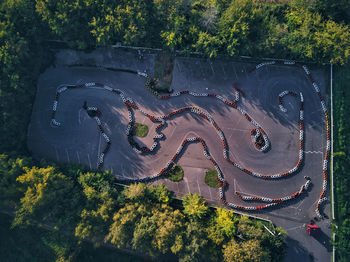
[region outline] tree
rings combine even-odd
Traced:
[[[91,238],[95,240],[103,239],[108,232],[108,228],[112,222],[112,215],[118,204],[117,198],[118,194],[117,190],[113,186],[114,177],[110,171],[106,171],[104,172],[100,172],[92,173],[94,172],[81,173],[78,180],[82,188],[82,190],[85,200],[85,205],[80,215],[80,220],[75,229],[75,236],[81,239]]]
[[[160,185],[152,186],[148,186],[149,194],[151,196],[149,196],[152,200],[152,201],[164,204],[170,204],[172,200],[172,193],[168,190],[166,186],[162,184],[158,184]]]
[[[155,40],[151,37],[154,32],[159,35],[158,26],[156,23],[157,19],[153,14],[155,12],[152,1],[140,1],[122,0],[124,1],[102,3],[98,5],[98,12],[95,13],[89,22],[89,26],[91,27],[91,33],[96,39],[97,44],[104,46],[117,42],[121,42],[126,45],[149,45]]]
[[[182,242],[183,226],[183,215],[178,210],[174,210],[166,205],[157,205],[152,209],[151,216],[145,216],[140,219],[135,228],[132,241],[133,248],[145,251],[154,256],[161,254],[164,254],[170,251],[175,254],[179,252],[183,246]]]
[[[208,235],[211,240],[216,244],[218,245],[222,244],[223,241],[233,238],[236,234],[238,220],[234,214],[231,211],[220,208],[218,208],[214,217],[211,222],[210,226],[208,229]]]
[[[290,2],[292,6],[298,6],[316,13],[320,13],[326,18],[330,18],[330,19],[339,21],[343,19],[346,15],[346,11],[350,6],[350,2],[346,0],[340,0],[336,1],[328,0],[316,0],[312,1],[304,0],[294,0]]]
[[[345,262],[350,256],[350,245],[348,240],[350,236],[350,219],[348,218],[346,218],[340,225],[338,230],[337,231],[337,242],[335,243],[339,257],[340,261],[344,261]]]
[[[218,22],[218,35],[224,44],[225,50],[226,53],[231,56],[239,54],[246,55],[251,55],[255,53],[260,41],[264,41],[260,38],[264,38],[263,30],[264,26],[261,11],[252,0],[234,0],[223,13]]]
[[[182,249],[178,252],[180,262],[193,262],[200,261],[209,256],[208,241],[205,231],[202,224],[196,221],[192,221],[187,223],[184,236],[183,241]]]
[[[27,129],[31,114],[31,110],[36,88],[36,80],[42,67],[48,64],[51,60],[47,49],[43,44],[43,35],[47,36],[48,33],[45,27],[40,23],[40,19],[35,12],[35,2],[30,0],[6,0],[0,2],[0,105],[0,146],[0,152],[11,154],[28,154],[26,146],[27,136]],[[10,137],[15,139],[8,139]]]
[[[252,262],[265,262],[270,261],[270,258],[266,252],[262,249],[259,241],[257,240],[249,240],[241,243],[237,243],[233,238],[227,245],[224,245],[223,253],[224,259],[224,261],[229,262],[233,261]]]
[[[253,222],[246,216],[241,216],[239,220],[238,227],[237,226],[238,232],[244,239],[260,239],[263,233],[262,229],[253,224]]]
[[[269,254],[271,262],[276,262],[283,261],[287,252],[287,245],[285,241],[286,233],[287,232],[280,227],[276,227],[275,229],[274,227],[274,236],[273,236],[268,232],[265,230],[261,238],[261,247]]]
[[[208,211],[208,207],[205,200],[198,194],[197,193],[193,194],[190,193],[185,196],[183,200],[184,214],[185,214],[190,218],[194,220],[200,220],[204,218],[207,215]]]
[[[209,33],[205,32],[199,32],[199,34],[197,42],[193,45],[198,51],[202,52],[210,57],[216,57],[221,49],[221,47],[223,43],[221,39],[217,36],[210,35]]]
[[[72,180],[61,173],[57,173],[53,167],[49,166],[45,168],[31,167],[33,168],[24,167],[24,174],[18,177],[17,181],[26,187],[24,195],[20,200],[20,204],[16,211],[13,224],[16,226],[26,226],[30,224],[35,224],[39,222],[55,222],[57,226],[66,225],[72,222],[75,218],[79,201],[78,194]]]
[[[36,0],[36,11],[51,30],[52,33],[64,41],[68,41],[71,47],[82,49],[91,48],[94,44],[93,38],[90,32],[89,23],[94,15],[99,13],[98,2],[93,0],[87,0],[83,1],[75,0],[70,1],[58,0]]]
[[[350,57],[350,26],[346,25],[338,24],[331,20],[329,20],[324,23],[322,30],[315,32],[315,36],[316,46],[321,51],[322,59],[331,63],[343,65],[349,61]]]
[[[127,204],[122,208],[115,213],[113,217],[113,222],[105,239],[106,243],[108,241],[114,245],[119,248],[124,247],[132,247],[132,242],[133,236],[136,224],[142,216],[148,215],[150,211],[144,204],[135,203],[133,204]]]
[[[320,62],[330,62],[343,65],[345,63],[349,60],[350,52],[350,42],[349,38],[350,34],[350,27],[346,25],[338,24],[331,20],[325,21],[320,14],[311,12],[306,9],[298,8],[293,8],[286,14],[288,21],[287,23],[288,27],[288,32],[281,40],[289,49],[294,55]]]
[[[21,186],[21,184],[16,179],[25,172],[24,168],[30,166],[32,162],[30,158],[22,158],[13,159],[8,157],[7,155],[1,154],[0,157],[0,186],[1,204],[7,206],[14,207],[18,204],[20,199],[23,195],[25,191],[25,187]]]
[[[123,191],[123,195],[126,199],[126,201],[138,202],[147,203],[163,203],[167,204],[170,203],[171,199],[171,194],[167,188],[163,185],[151,186],[147,186],[146,184],[142,183],[134,183],[136,184],[132,184],[127,188]]]

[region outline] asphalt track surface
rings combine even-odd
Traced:
[[[303,225],[315,216],[315,204],[322,188],[322,162],[325,145],[325,123],[319,100],[302,70],[296,67],[271,65],[249,73],[254,64],[241,63],[226,61],[211,61],[189,58],[176,58],[174,67],[172,87],[175,91],[189,90],[200,93],[217,93],[229,100],[234,100],[233,81],[246,95],[239,101],[239,105],[260,124],[268,135],[271,145],[270,151],[264,153],[257,151],[251,141],[250,132],[252,125],[235,109],[225,106],[222,102],[210,98],[182,96],[163,101],[156,98],[144,88],[145,79],[131,74],[89,67],[70,67],[66,65],[77,63],[72,57],[70,63],[59,62],[59,55],[56,68],[49,68],[39,79],[38,90],[28,134],[28,146],[36,158],[46,158],[60,162],[69,162],[85,164],[92,169],[97,167],[98,157],[103,149],[104,141],[97,129],[95,120],[89,117],[82,108],[83,102],[87,101],[89,106],[95,106],[102,112],[101,121],[106,132],[113,142],[110,151],[105,157],[104,169],[112,169],[117,177],[140,178],[158,171],[165,166],[185,137],[200,136],[205,140],[211,154],[220,167],[228,183],[225,196],[227,200],[239,204],[248,205],[234,194],[236,191],[248,194],[274,198],[295,193],[305,181],[304,176],[310,176],[312,185],[306,194],[279,207],[256,213],[270,219],[287,230],[289,237],[289,250],[288,261],[309,261],[308,252],[312,253],[316,261],[329,261],[330,251],[328,244],[322,242],[328,238],[330,221],[326,219],[318,223],[325,234],[324,239],[313,239],[306,235]],[[223,131],[229,146],[231,160],[262,173],[278,173],[292,168],[298,160],[299,140],[299,100],[287,95],[283,99],[287,112],[282,112],[278,105],[278,95],[285,90],[302,92],[305,100],[304,111],[304,165],[299,173],[280,180],[264,180],[250,176],[223,160],[221,143],[217,134],[208,122],[193,114],[184,114],[167,120],[167,126],[163,130],[166,139],[160,142],[160,148],[153,154],[141,156],[134,152],[127,141],[125,131],[128,120],[126,108],[120,99],[103,90],[93,89],[70,90],[62,94],[57,117],[63,123],[59,128],[50,126],[52,103],[57,87],[63,84],[82,84],[87,82],[98,82],[122,90],[137,103],[146,112],[156,115],[164,115],[181,107],[194,106],[201,108],[210,114]],[[153,184],[162,183],[179,196],[192,192],[199,193],[211,203],[220,205],[218,198],[218,190],[210,188],[204,184],[205,170],[213,168],[212,163],[205,158],[200,144],[190,144],[178,162],[184,168],[185,176],[183,181],[175,183],[165,179],[159,179]],[[110,63],[117,68],[147,70],[151,75],[154,62],[154,55],[146,55],[142,64],[132,57],[111,63],[115,59],[113,55],[98,62],[104,65]],[[155,135],[155,124],[135,110],[135,118],[137,122],[147,124],[150,128],[149,135],[138,142],[150,147],[154,141],[150,138]],[[322,94],[325,95],[325,78],[323,70],[311,70],[320,87]],[[323,206],[323,212],[329,216],[329,203]]]

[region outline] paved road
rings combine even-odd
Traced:
[[[113,170],[116,176],[135,178],[147,176],[160,170],[173,155],[184,138],[199,135],[206,141],[210,152],[220,167],[229,185],[225,195],[228,200],[237,204],[247,204],[234,195],[236,191],[273,198],[293,194],[305,182],[304,175],[311,176],[312,187],[305,196],[280,207],[258,213],[286,229],[288,233],[289,251],[287,261],[310,261],[309,252],[313,255],[316,261],[330,261],[330,250],[328,244],[322,243],[330,234],[328,219],[318,222],[325,234],[322,240],[313,239],[306,235],[303,225],[315,216],[314,209],[322,184],[322,168],[321,163],[325,146],[325,126],[319,101],[305,75],[299,68],[283,66],[270,66],[264,67],[250,74],[247,72],[255,65],[235,62],[176,57],[174,69],[172,87],[175,91],[188,90],[204,93],[217,93],[230,100],[234,98],[232,83],[236,82],[246,95],[238,104],[245,110],[261,125],[268,135],[271,142],[271,149],[266,153],[258,152],[252,144],[249,132],[253,126],[236,110],[228,107],[216,99],[199,97],[183,96],[164,101],[158,100],[144,88],[145,79],[128,73],[116,72],[90,67],[68,67],[72,64],[94,63],[108,67],[136,69],[153,73],[154,55],[146,55],[143,62],[138,61],[135,54],[104,50],[86,54],[63,50],[57,57],[56,67],[47,69],[39,79],[38,90],[29,131],[28,145],[34,156],[38,158],[44,157],[61,162],[81,163],[93,168],[97,168],[97,157],[104,148],[104,141],[97,129],[96,124],[81,108],[85,99],[92,106],[98,107],[102,113],[101,121],[112,142],[111,150],[105,157],[105,168]],[[289,96],[284,97],[284,104],[288,111],[284,113],[278,109],[278,94],[285,90],[303,93],[305,100],[305,161],[301,172],[285,179],[271,181],[263,180],[249,176],[225,161],[223,157],[220,139],[211,125],[195,115],[189,113],[167,120],[167,126],[163,131],[166,139],[160,143],[160,147],[155,154],[144,156],[137,155],[131,148],[126,140],[125,129],[128,121],[126,108],[119,97],[108,92],[95,89],[84,89],[67,91],[61,95],[56,117],[62,124],[59,128],[50,127],[50,116],[56,88],[62,84],[74,84],[94,81],[124,90],[146,112],[156,115],[163,115],[185,106],[197,106],[210,113],[225,134],[229,146],[231,157],[235,162],[261,173],[275,173],[288,170],[294,166],[298,159],[298,123],[299,101]],[[207,187],[204,183],[205,170],[212,168],[211,163],[204,158],[200,144],[191,144],[179,161],[185,172],[184,180],[176,184],[164,178],[154,182],[165,184],[179,196],[192,192],[199,193],[210,202],[218,204],[218,190]],[[155,124],[139,113],[135,113],[136,121],[147,124],[150,128],[150,135],[138,141],[150,147],[152,143],[151,135],[155,134]],[[323,70],[313,70],[312,73],[324,94],[326,80]],[[326,215],[330,216],[329,203],[324,208]]]

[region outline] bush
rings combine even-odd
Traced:
[[[148,126],[140,123],[135,122],[137,123],[134,123],[134,132],[135,136],[142,137],[148,136],[147,135],[149,130]]]
[[[173,167],[169,170],[167,178],[172,181],[174,182],[178,182],[182,180],[184,176],[184,172],[181,166],[179,165],[173,165]]]
[[[218,175],[216,170],[214,169],[209,169],[211,170],[207,170],[205,176],[205,183],[209,186],[215,188],[219,188],[220,186],[220,184],[217,180],[217,175]]]

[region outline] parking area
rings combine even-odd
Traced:
[[[218,99],[183,95],[166,100],[160,100],[145,89],[145,78],[129,73],[112,71],[105,68],[133,69],[153,75],[155,54],[145,54],[143,62],[132,53],[125,53],[114,50],[102,50],[87,54],[64,50],[57,55],[55,67],[48,68],[41,76],[38,83],[38,89],[28,134],[28,146],[34,157],[51,159],[58,162],[83,164],[93,169],[97,169],[98,159],[106,143],[97,128],[95,120],[89,117],[82,107],[85,101],[90,106],[96,107],[102,112],[101,123],[112,144],[110,150],[104,159],[104,169],[111,169],[118,178],[141,178],[159,172],[169,161],[185,138],[200,136],[206,143],[210,154],[222,171],[227,184],[225,195],[227,201],[240,205],[248,204],[237,196],[236,191],[251,196],[262,196],[268,198],[278,198],[295,193],[305,182],[304,176],[311,177],[311,186],[302,196],[283,205],[255,213],[270,219],[287,230],[290,244],[287,261],[307,261],[311,252],[316,261],[329,261],[330,255],[329,245],[306,235],[303,225],[315,217],[315,205],[322,188],[322,163],[326,145],[325,122],[319,100],[304,72],[298,67],[282,65],[271,65],[249,72],[257,64],[219,60],[210,60],[194,58],[176,57],[174,66],[172,88],[176,92],[188,90],[198,93],[215,93],[230,101],[235,100],[234,82],[244,94],[238,102],[239,107],[250,115],[265,131],[271,144],[267,152],[259,152],[252,142],[250,132],[253,127],[237,109],[228,106]],[[128,121],[128,113],[122,100],[117,96],[98,88],[83,88],[71,90],[62,93],[55,117],[62,123],[59,127],[50,125],[52,106],[57,88],[67,84],[75,85],[96,82],[121,90],[136,103],[143,111],[156,116],[161,116],[183,107],[197,107],[210,114],[224,134],[228,145],[230,157],[234,162],[255,172],[265,174],[283,173],[293,168],[298,161],[299,151],[299,99],[291,96],[285,96],[282,103],[288,112],[282,112],[279,107],[278,96],[285,90],[304,94],[304,160],[299,172],[281,179],[266,180],[249,175],[225,160],[220,138],[211,123],[190,112],[181,114],[166,120],[166,125],[162,131],[165,137],[154,153],[145,155],[137,154],[129,145],[125,132]],[[163,183],[178,196],[190,193],[199,193],[212,204],[221,205],[218,189],[208,187],[203,181],[206,170],[214,168],[212,164],[203,154],[203,149],[199,143],[189,144],[177,162],[184,168],[184,179],[176,184],[165,178],[157,179],[153,184]],[[152,136],[156,134],[156,124],[143,115],[135,111],[135,121],[149,125],[149,135],[137,141],[149,147],[153,144]],[[326,82],[325,71],[312,69],[312,74],[324,96]],[[325,219],[318,222],[326,236],[330,236],[330,219]],[[330,210],[328,202],[323,208],[324,213],[329,217]],[[101,67],[85,66],[88,62]]]

